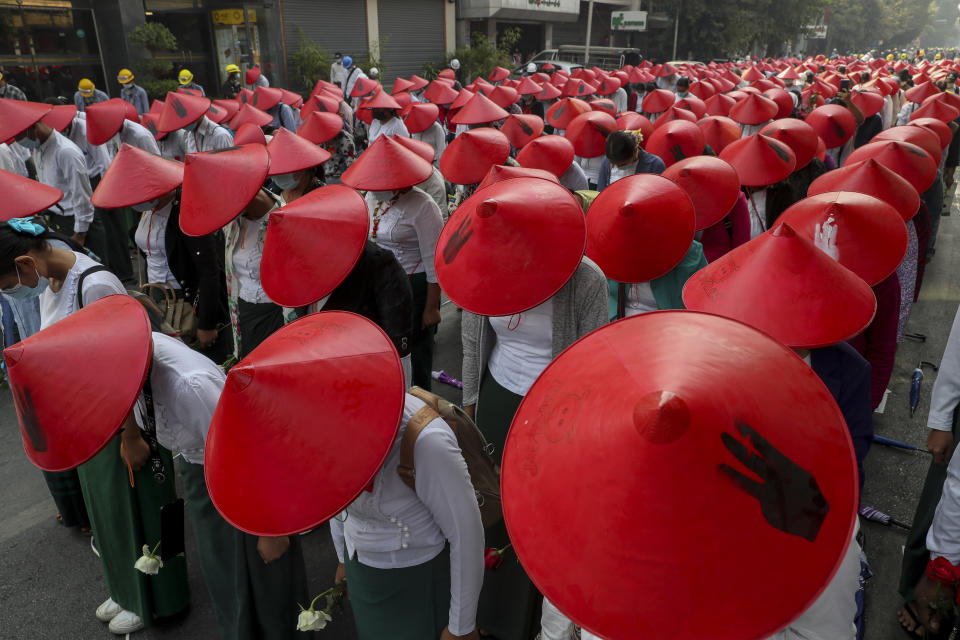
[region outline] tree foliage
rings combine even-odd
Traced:
[[[299,25],[297,29],[299,48],[289,57],[289,82],[292,89],[308,92],[312,89],[318,79],[329,80],[330,69],[333,59],[332,54],[310,38]]]
[[[163,99],[168,91],[175,91],[179,84],[173,76],[176,68],[171,55],[177,51],[178,44],[175,36],[166,26],[158,22],[146,22],[133,29],[129,36],[130,43],[147,51],[150,55],[134,58],[131,65],[136,77],[136,81],[147,93],[152,98]]]
[[[512,69],[513,64],[511,55],[515,45],[519,42],[521,35],[519,28],[508,28],[501,33],[496,43],[492,41],[483,33],[472,33],[469,46],[459,48],[446,61],[449,67],[449,61],[455,58],[459,60],[461,65],[461,74],[464,82],[469,82],[480,75],[486,77],[497,65]],[[433,70],[425,70],[426,73]]]

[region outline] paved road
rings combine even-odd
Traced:
[[[90,550],[87,539],[61,528],[54,519],[55,511],[40,474],[23,455],[10,394],[0,391],[0,614],[0,640],[70,640],[114,637],[92,615],[107,594],[98,561]],[[960,298],[960,283],[953,274],[960,273],[960,214],[955,207],[953,217],[942,218],[937,256],[928,271],[922,297],[914,309],[909,330],[927,334],[927,343],[906,342],[900,346],[885,413],[876,416],[875,429],[880,434],[922,446],[926,439],[925,418],[935,373],[927,371],[920,409],[912,420],[907,409],[911,370],[921,358],[938,363]],[[900,603],[896,590],[904,533],[866,522],[867,551],[875,576],[868,585],[866,637],[870,640],[892,640],[901,638],[894,611]],[[926,471],[927,457],[875,446],[867,460],[867,480],[862,500],[898,518],[909,522]],[[209,602],[199,572],[191,531],[187,535],[187,552],[193,601],[189,616],[136,635],[143,640],[174,638],[185,640],[216,638],[216,631]],[[325,526],[304,537],[311,589],[315,593],[329,586],[336,562]],[[436,366],[459,378],[460,345],[458,312],[451,304],[444,305]],[[335,620],[320,636],[325,640],[349,640],[355,637],[349,612]],[[452,400],[459,401],[459,392],[442,384],[437,387]]]

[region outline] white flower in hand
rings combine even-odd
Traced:
[[[835,222],[832,215],[822,225],[818,222],[815,226],[814,245],[835,260],[838,260],[839,252],[836,244],[838,231],[838,226]]]
[[[135,563],[134,568],[147,575],[156,575],[163,566],[162,560],[156,555],[156,551],[159,546],[159,542],[152,552],[147,544],[142,547],[143,554]]]
[[[324,611],[316,611],[312,609],[306,609],[301,611],[298,618],[297,631],[312,631],[324,629],[328,622],[332,620],[332,617]]]

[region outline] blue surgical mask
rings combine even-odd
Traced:
[[[280,174],[272,176],[272,179],[279,188],[283,190],[290,190],[296,188],[300,181],[295,175],[294,173],[287,173],[285,174]]]
[[[40,276],[37,271],[38,281],[37,286],[31,287],[23,284],[20,278],[19,269],[17,269],[18,284],[8,289],[0,290],[5,295],[12,299],[23,300],[31,299],[36,297],[43,293],[49,285],[49,280],[45,277]]]
[[[23,139],[17,140],[17,143],[25,148],[30,149],[35,149],[39,147],[39,141],[28,137],[24,137]]]
[[[138,212],[144,212],[150,210],[154,210],[159,202],[159,199],[155,199],[150,201],[134,205],[131,205],[131,208]]]

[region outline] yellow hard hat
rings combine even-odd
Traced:
[[[902,60],[906,60],[908,57],[907,52],[906,54],[905,52],[900,54],[900,59]]]
[[[134,76],[133,72],[128,69],[121,69],[118,74],[117,79],[120,84],[126,84],[131,82],[134,80]]]
[[[78,82],[78,88],[81,94],[86,97],[90,97],[94,95],[95,87],[94,83],[90,79],[84,78]]]
[[[888,54],[886,57],[887,60],[894,60],[894,54],[890,53],[892,54]]]
[[[942,59],[942,55],[940,53],[936,53],[938,54],[935,54],[935,60],[940,60]]]
[[[226,66],[226,71],[228,74],[231,73],[240,73],[241,70],[238,65],[234,64],[230,64]]]
[[[180,85],[186,85],[191,83],[194,77],[192,73],[186,69],[182,69],[179,74],[179,81]]]

